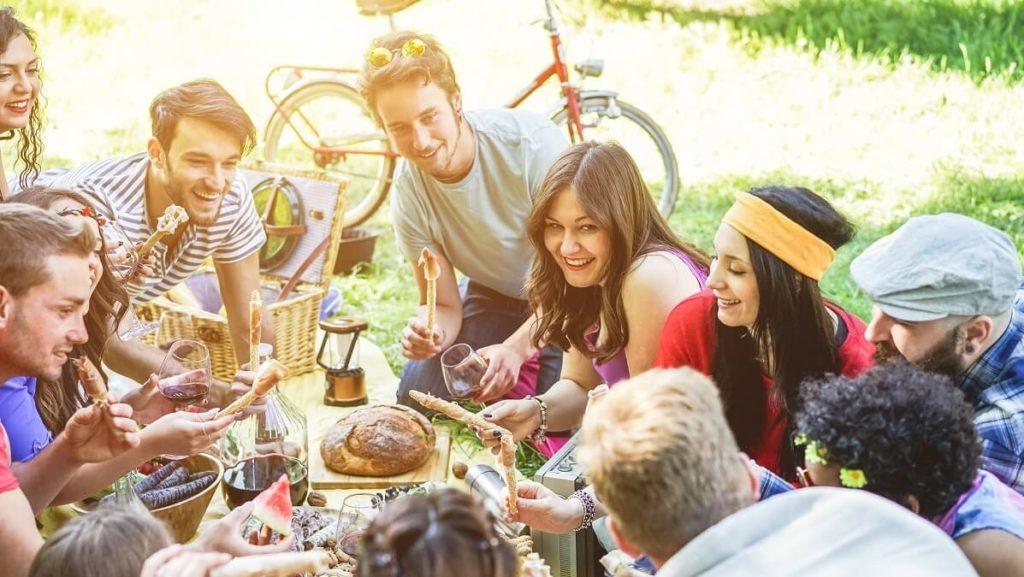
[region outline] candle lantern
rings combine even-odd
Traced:
[[[360,333],[368,328],[368,322],[349,318],[331,318],[322,320],[319,324],[324,333],[322,342],[317,357],[317,362],[326,372],[324,403],[333,406],[353,406],[367,403],[367,397],[364,372],[360,365],[358,337]]]

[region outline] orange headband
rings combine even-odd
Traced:
[[[825,242],[817,237],[763,200],[749,193],[739,193],[735,202],[723,218],[723,222],[730,225],[746,237],[759,245],[802,274],[818,282],[834,259],[836,251]]]

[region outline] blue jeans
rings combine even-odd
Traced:
[[[472,281],[468,281],[463,296],[463,316],[461,329],[454,342],[467,344],[476,349],[502,342],[519,328],[531,313],[527,301],[512,298]],[[427,414],[431,413],[410,398],[409,391],[416,390],[447,399],[452,398],[445,385],[439,355],[427,360],[411,360],[406,363],[398,388],[398,403],[414,408]],[[560,377],[562,352],[558,347],[549,345],[541,351],[536,395],[545,392]]]

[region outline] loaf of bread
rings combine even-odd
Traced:
[[[361,408],[344,417],[328,429],[320,446],[321,455],[327,467],[334,471],[345,474],[377,477],[397,475],[411,471],[424,464],[435,450],[435,432],[429,420],[415,410],[400,405],[373,405]]]

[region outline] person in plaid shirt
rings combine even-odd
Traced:
[[[1021,260],[1010,238],[999,230],[962,215],[947,213],[913,218],[892,233],[876,242],[850,264],[852,277],[873,303],[872,319],[866,330],[866,339],[875,342],[879,362],[902,357],[926,370],[951,376],[975,409],[974,423],[982,443],[983,467],[1018,492],[1024,494],[1024,285],[1021,281]]]

